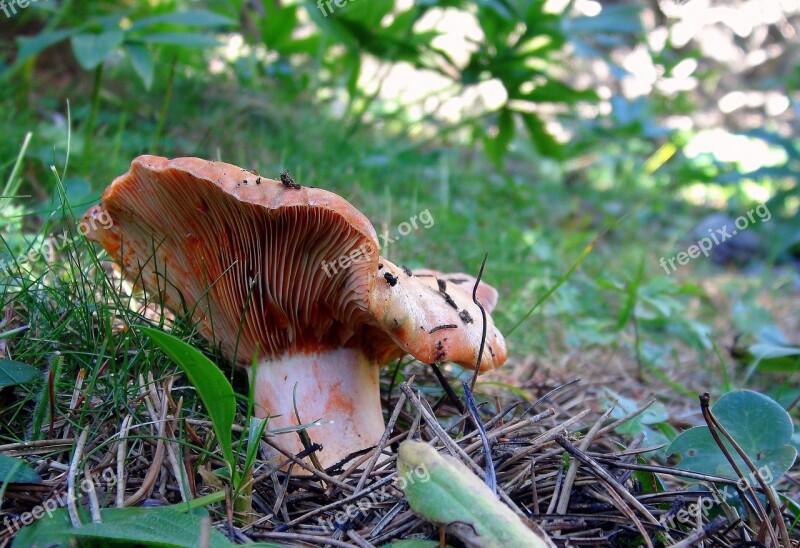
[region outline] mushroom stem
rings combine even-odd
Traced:
[[[257,365],[255,375],[251,367],[247,368],[251,383],[254,382],[255,413],[260,419],[270,415],[269,430],[311,423],[319,420],[334,421],[334,424],[316,426],[306,430],[311,440],[324,448],[316,454],[325,469],[352,453],[375,445],[383,434],[384,426],[380,396],[378,366],[370,362],[362,352],[347,347],[319,352],[294,354],[262,361]],[[294,454],[301,452],[304,448],[297,433],[275,435],[275,443],[285,451]],[[295,414],[295,399],[300,421]]]

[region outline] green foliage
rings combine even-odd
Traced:
[[[0,483],[4,486],[10,483],[41,483],[41,477],[22,460],[4,455],[0,455]]]
[[[657,455],[662,458],[666,456],[666,446],[679,435],[668,422],[670,418],[669,413],[665,405],[659,402],[655,402],[646,410],[630,420],[617,427],[616,431],[622,434],[627,434],[633,437],[640,433],[644,435],[643,445],[646,447],[665,446],[657,451]],[[636,401],[624,397],[608,387],[604,387],[605,395],[602,400],[604,406],[609,407],[615,403],[615,407],[611,414],[613,419],[621,419],[635,412],[640,406]]]
[[[0,388],[19,385],[29,383],[42,378],[42,374],[39,370],[24,363],[8,360],[0,360]]]
[[[790,443],[794,428],[789,414],[773,400],[766,396],[750,390],[736,390],[722,396],[711,408],[717,419],[747,455],[767,483],[777,482],[793,465],[797,456],[797,450]],[[707,426],[698,426],[681,433],[667,450],[667,454],[677,454],[681,460],[680,466],[691,471],[734,479],[739,478],[712,436]],[[749,469],[727,440],[723,438],[725,446],[742,472],[749,476]]]
[[[155,548],[193,548],[200,546],[205,530],[208,534],[206,547],[223,548],[234,546],[220,532],[212,528],[207,512],[203,509],[186,512],[177,507],[159,508],[109,508],[100,510],[102,522],[92,523],[84,511],[82,517],[84,524],[79,528],[73,528],[66,508],[52,511],[52,515],[44,517],[21,529],[14,540],[13,547],[47,546],[54,547],[71,547],[74,541],[79,541],[81,546],[106,546],[113,541],[114,546],[127,547],[143,546]]]
[[[523,523],[521,519],[499,500],[486,484],[459,461],[447,455],[443,456],[425,442],[405,441],[400,446],[398,452],[398,469],[399,485],[407,498],[412,509],[430,522],[445,526],[457,526],[452,532],[467,544],[491,547],[516,546],[545,547],[554,546],[550,540],[536,534]]]
[[[167,333],[153,328],[141,327],[140,330],[157,344],[174,362],[180,366],[196,389],[208,412],[224,458],[235,485],[238,484],[238,469],[232,447],[231,431],[236,411],[236,399],[231,385],[216,365],[200,352],[181,340]]]
[[[72,50],[80,66],[85,70],[93,70],[120,49],[128,56],[137,75],[148,90],[152,86],[154,74],[154,63],[152,46],[163,45],[169,46],[206,47],[218,45],[218,41],[209,34],[189,29],[217,29],[232,25],[233,21],[228,18],[206,10],[188,10],[140,18],[130,21],[123,27],[122,22],[126,15],[110,15],[94,17],[73,27],[46,31],[31,37],[17,38],[19,49],[15,63],[16,67],[45,49],[69,38]]]

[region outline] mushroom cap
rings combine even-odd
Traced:
[[[284,184],[229,164],[193,158],[168,159],[155,156],[136,157],[128,173],[115,179],[103,193],[102,204],[84,214],[87,221],[106,211],[113,223],[89,222],[89,238],[100,243],[128,277],[174,311],[191,314],[200,333],[241,366],[258,359],[344,347],[358,348],[376,363],[384,363],[406,352],[425,362],[448,360],[474,368],[482,329],[480,310],[472,301],[471,292],[451,282],[448,291],[457,308],[446,303],[434,277],[413,277],[380,257],[376,233],[368,219],[342,197],[324,190]],[[487,314],[487,349],[480,364],[482,371],[500,365],[505,359],[504,341]],[[488,313],[496,302],[496,291],[481,283],[478,296]],[[386,281],[386,272],[398,278],[394,287]],[[458,326],[430,332],[440,325]],[[471,324],[458,316],[471,317]]]

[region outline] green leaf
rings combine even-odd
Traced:
[[[14,540],[13,547],[46,546],[70,547],[75,540],[97,540],[106,545],[110,542],[126,545],[144,545],[150,547],[175,548],[193,548],[201,545],[203,521],[209,514],[202,508],[189,513],[182,512],[174,507],[161,508],[109,508],[101,510],[102,523],[92,523],[84,511],[82,519],[84,525],[80,528],[73,528],[66,509],[59,509],[28,526],[21,529]],[[213,548],[226,548],[234,546],[220,532],[212,528],[208,545]]]
[[[261,21],[261,36],[265,46],[272,49],[285,53],[291,53],[292,34],[297,24],[297,5],[282,6],[278,3],[269,2],[264,5],[265,10],[265,14]]]
[[[173,336],[156,329],[145,327],[140,327],[141,331],[155,342],[174,362],[180,366],[196,389],[209,414],[224,457],[231,470],[235,469],[235,459],[232,449],[232,439],[231,430],[235,415],[235,395],[229,382],[217,366],[200,352],[188,344]]]
[[[558,159],[564,156],[563,146],[547,131],[544,124],[534,113],[520,113],[523,121],[527,129],[534,147],[544,156]]]
[[[72,37],[72,49],[81,67],[87,70],[91,70],[97,67],[109,54],[120,46],[124,39],[124,32],[119,29],[111,29],[98,33],[90,33],[82,34]]]
[[[712,407],[712,411],[718,420],[759,470],[762,477],[767,483],[774,483],[793,466],[798,451],[790,444],[793,433],[793,425],[789,414],[773,400],[757,392],[746,390],[737,390],[723,395]],[[679,454],[682,468],[705,474],[711,474],[733,479],[739,478],[714,440],[707,426],[698,426],[681,433],[668,449],[666,454]],[[740,469],[745,475],[750,476],[749,468],[725,439],[725,444]],[[754,484],[756,478],[747,477]]]
[[[203,34],[187,32],[186,33],[172,32],[148,34],[137,38],[135,40],[147,43],[188,47],[212,47],[220,45],[220,42],[214,37]]]
[[[4,455],[0,455],[0,484],[13,483],[41,483],[41,477],[23,460]]]
[[[130,30],[139,30],[155,24],[169,24],[199,27],[209,27],[209,28],[234,25],[236,21],[208,10],[198,9],[172,13],[156,16],[143,18],[136,21],[131,25]]]
[[[538,535],[524,524],[520,518],[509,507],[502,503],[486,484],[459,461],[447,455],[441,455],[427,443],[415,441],[404,441],[398,449],[398,487],[403,490],[412,510],[434,524],[447,526],[454,525],[451,532],[466,544],[488,547],[523,546],[534,548],[555,546],[547,537]]]
[[[515,129],[513,111],[503,108],[500,113],[497,126],[497,134],[494,136],[487,135],[484,139],[484,145],[487,156],[495,165],[498,169],[502,169],[503,160],[508,151],[508,149],[513,138]]]
[[[32,37],[20,37],[16,38],[19,49],[15,63],[18,64],[30,57],[37,54],[47,48],[75,34],[80,29],[66,29],[49,32],[44,32]]]
[[[42,378],[42,372],[38,369],[24,363],[10,360],[0,360],[0,388],[25,384]]]
[[[153,59],[148,49],[144,44],[134,43],[126,43],[123,48],[131,61],[136,73],[142,81],[146,89],[150,89],[154,79],[154,66]]]

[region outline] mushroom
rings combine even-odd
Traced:
[[[190,315],[200,334],[237,365],[246,369],[254,386],[256,416],[270,418],[270,429],[327,420],[332,423],[308,429],[309,438],[323,447],[317,456],[325,469],[354,452],[374,446],[384,431],[378,367],[407,353],[426,363],[449,361],[471,368],[476,367],[483,328],[480,309],[472,300],[473,277],[425,272],[417,276],[379,256],[376,232],[366,217],[343,198],[324,190],[283,184],[228,164],[193,158],[168,159],[143,155],[133,160],[130,170],[105,189],[101,203],[85,213],[87,222],[105,212],[114,223],[85,223],[93,228],[87,237],[101,244],[128,277],[175,312]],[[482,372],[501,365],[506,359],[505,341],[487,314],[485,348],[479,365]],[[295,454],[305,449],[296,433],[275,437],[282,450]],[[488,313],[493,308],[498,294],[483,282],[478,287],[478,299]],[[454,284],[454,276],[468,281]],[[439,279],[448,285],[443,293]]]

